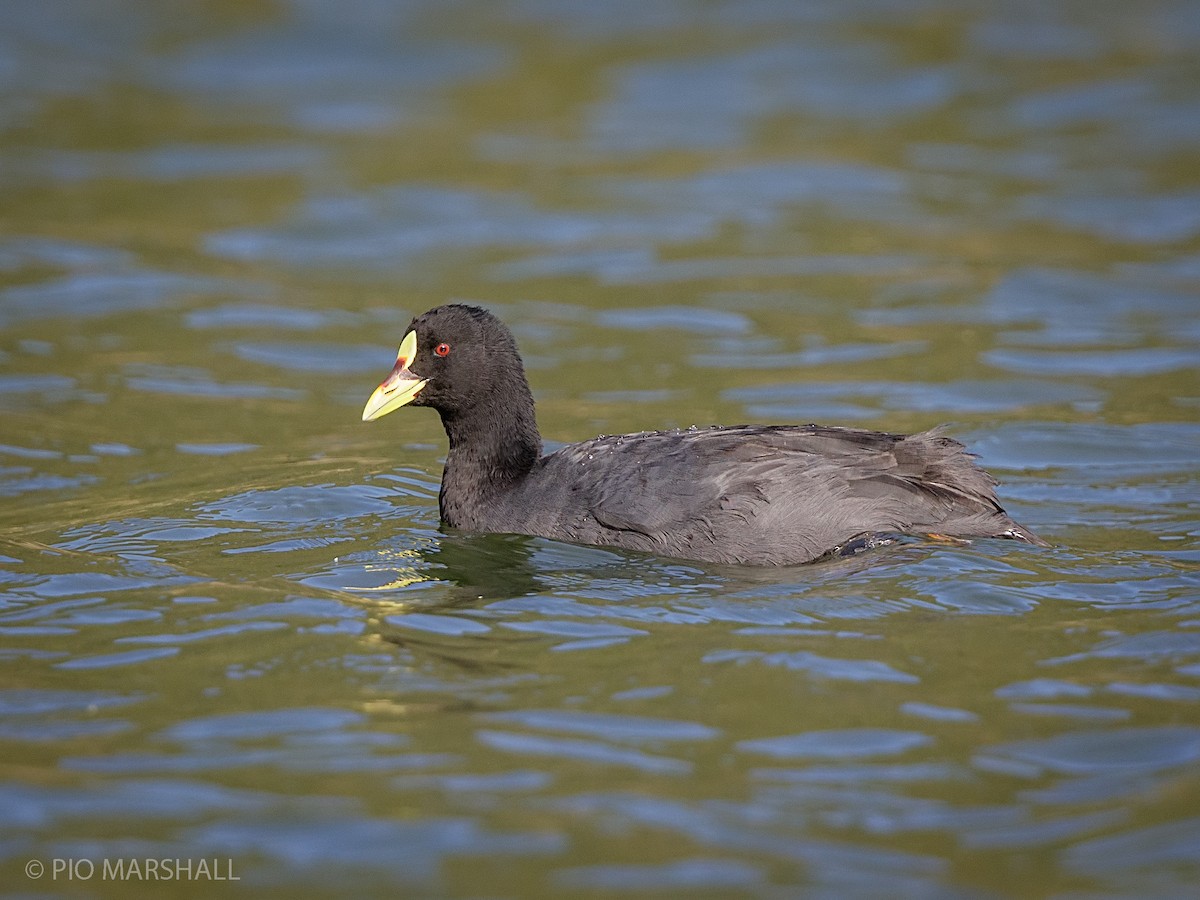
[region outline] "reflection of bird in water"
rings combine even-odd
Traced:
[[[382,550],[363,568],[374,575],[382,574],[387,580],[372,586],[344,586],[343,591],[372,596],[373,602],[393,602],[399,604],[403,611],[412,610],[412,604],[403,600],[405,590],[421,584],[439,582],[451,584],[450,598],[441,597],[438,606],[471,604],[477,601],[526,595],[545,589],[537,580],[532,540],[526,536],[487,534],[453,533],[444,536],[442,540],[420,548]]]
[[[450,445],[439,497],[443,524],[469,531],[523,534],[720,563],[786,565],[876,546],[899,532],[943,538],[1003,537],[1041,545],[1045,542],[1011,519],[997,502],[994,479],[976,465],[962,444],[935,431],[906,436],[839,427],[746,425],[607,436],[569,445],[543,457],[533,401],[512,333],[491,313],[476,307],[448,304],[416,317],[405,334],[394,369],[368,400],[362,419],[373,420],[405,405],[430,406],[439,411]]]
[[[357,593],[391,593],[431,579],[414,564],[420,560],[421,555],[418,550],[406,549],[404,550],[384,550],[378,552],[379,561],[367,563],[364,567],[365,571],[373,573],[383,572],[388,574],[389,580],[379,585],[367,586],[348,586],[343,589]]]

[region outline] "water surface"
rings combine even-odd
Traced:
[[[1194,3],[1100,4],[553,2],[168,6],[70,1],[0,12],[0,810],[0,883],[8,894],[164,895],[162,883],[54,880],[52,859],[228,859],[241,881],[201,885],[213,894],[488,896],[1179,897],[1200,882],[1200,10]],[[902,432],[947,423],[996,474],[1013,515],[1053,542],[1048,550],[992,540],[951,548],[914,541],[851,560],[778,570],[733,569],[518,537],[441,533],[435,504],[445,442],[434,414],[412,409],[367,426],[358,417],[411,315],[450,299],[485,303],[512,324],[526,359],[547,442],[688,424],[829,421]]]

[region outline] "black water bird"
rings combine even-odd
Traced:
[[[543,456],[531,393],[513,335],[501,321],[483,308],[451,303],[415,317],[404,336],[394,368],[368,400],[362,418],[368,422],[406,405],[434,407],[450,441],[439,497],[442,524],[467,531],[523,534],[586,544],[634,549],[664,556],[729,564],[788,565],[871,546],[902,533],[957,540],[980,537],[1008,538],[1045,546],[1045,542],[1009,517],[997,501],[994,479],[974,463],[962,444],[935,430],[909,435],[818,425],[737,425],[604,436],[566,446]]]

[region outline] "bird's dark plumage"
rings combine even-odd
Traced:
[[[629,548],[674,557],[735,564],[778,565],[808,562],[862,539],[898,533],[964,538],[1005,537],[1042,545],[1043,541],[1011,519],[999,505],[991,476],[977,466],[961,444],[936,430],[907,436],[830,426],[740,425],[607,436],[569,445],[542,457],[533,401],[512,333],[493,314],[476,307],[455,304],[438,307],[412,320],[395,367],[369,401],[362,417],[369,421],[403,405],[432,406],[441,416],[450,444],[439,500],[443,524],[472,531],[515,533],[596,545]]]

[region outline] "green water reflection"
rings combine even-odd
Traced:
[[[1195,4],[644,3],[72,3],[0,11],[0,824],[0,871],[6,892],[161,896],[169,892],[528,897],[711,894],[722,896],[1186,896],[1200,876],[1200,629],[1197,508],[1200,449],[1200,101]],[[779,571],[725,569],[513,537],[441,534],[435,504],[445,439],[434,414],[411,409],[370,427],[357,420],[411,315],[451,298],[490,305],[518,335],[548,440],[706,423],[830,421],[905,432],[947,422],[1002,479],[1006,505],[1054,547],[904,545],[865,558]],[[53,859],[230,859],[240,882],[56,881]]]

